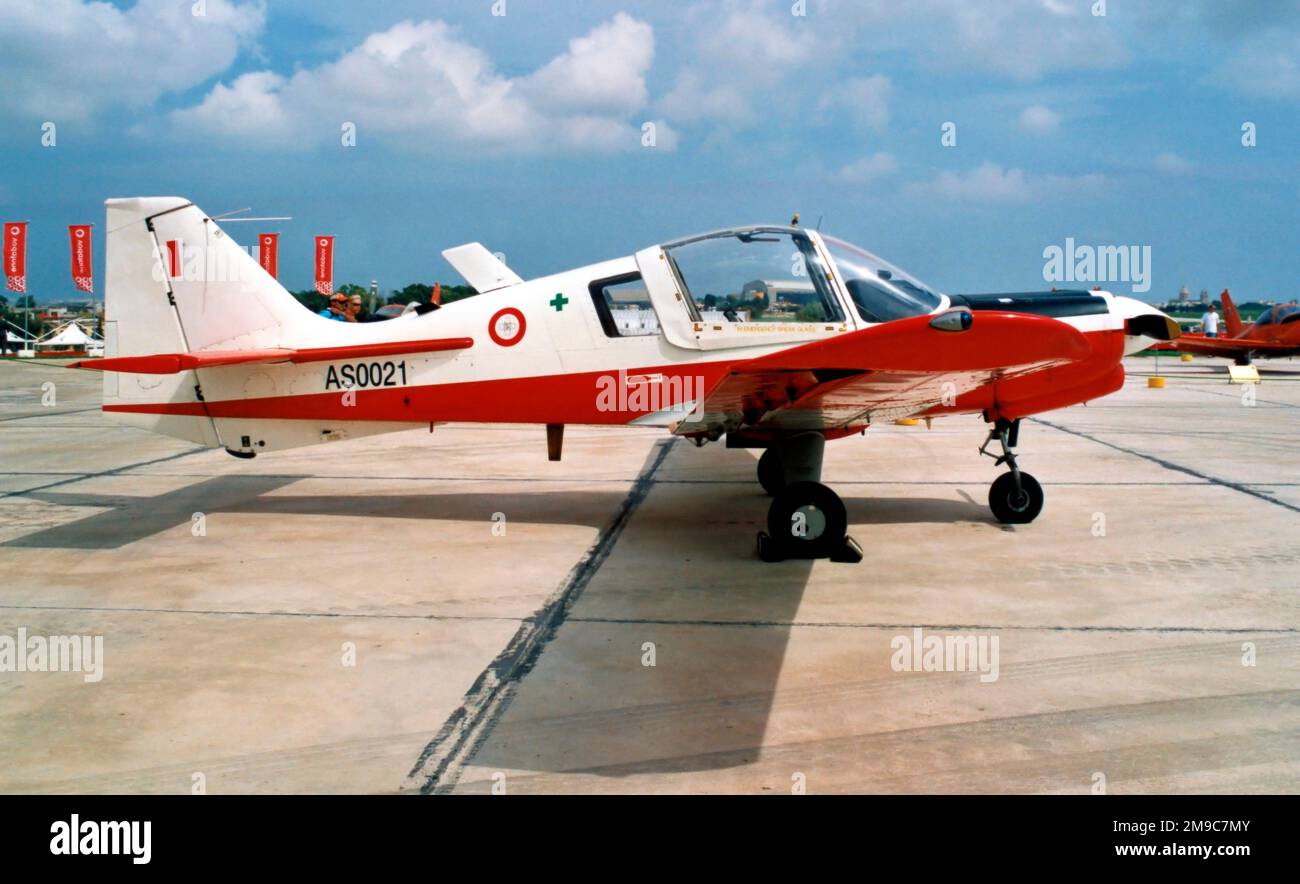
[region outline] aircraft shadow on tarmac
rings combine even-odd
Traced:
[[[656,482],[538,659],[509,686],[510,698],[493,720],[486,722],[460,773],[423,782],[434,791],[488,791],[495,771],[510,771],[512,792],[581,789],[565,779],[571,775],[622,778],[645,774],[682,775],[753,765],[766,743],[780,676],[813,564],[807,560],[765,565],[753,556],[753,534],[765,515],[767,499],[757,486],[732,480],[703,488],[683,480]],[[974,502],[919,498],[847,500],[851,524],[868,533],[872,524],[921,522],[994,521],[987,508]],[[756,460],[751,452],[721,449],[711,453],[710,473],[737,478],[752,476]],[[654,642],[661,658],[652,670],[641,664],[645,641]],[[681,444],[669,454],[664,471],[695,454]],[[646,579],[658,562],[658,577]]]
[[[5,541],[0,547],[66,549],[117,549],[191,522],[194,512],[247,514],[362,517],[462,521],[488,518],[509,502],[510,521],[528,524],[561,524],[603,527],[625,498],[624,491],[598,490],[518,491],[486,493],[266,495],[297,482],[318,477],[306,475],[254,476],[220,476],[156,496],[137,496],[50,491],[21,492],[12,496],[68,507],[101,508],[101,512]],[[976,522],[995,523],[987,509],[977,503],[913,496],[856,498],[844,495],[850,526],[874,524]],[[756,483],[745,492],[737,511],[751,513],[755,524],[762,523],[767,504]],[[673,548],[674,554],[720,549],[715,537],[695,533]],[[702,495],[731,497],[733,492],[724,485],[702,482],[689,485],[708,488]],[[753,541],[747,533],[746,546]]]
[[[767,499],[756,484],[736,480],[753,475],[754,453],[718,447],[709,466],[711,476],[726,475],[726,481],[655,481],[579,595],[571,599],[557,629],[535,661],[493,672],[504,681],[511,699],[481,723],[481,738],[462,763],[474,769],[621,777],[641,773],[685,773],[751,764],[761,752],[790,635],[813,565],[808,561],[762,564],[754,554],[754,533],[765,521]],[[194,512],[464,520],[500,510],[507,499],[511,523],[575,524],[605,530],[627,498],[626,490],[509,490],[493,493],[377,494],[270,494],[309,476],[224,476],[151,497],[32,491],[22,496],[49,503],[81,507],[108,507],[105,511],[8,541],[0,547],[116,549],[189,523]],[[872,524],[994,522],[986,507],[963,495],[964,499],[845,497],[851,525],[867,542]],[[669,655],[693,633],[690,650],[648,678],[638,656],[642,640],[658,641]],[[697,454],[677,444],[660,471]],[[459,787],[470,790],[492,785],[473,774]],[[647,569],[659,569],[659,576],[647,579]],[[430,783],[441,790],[456,783]]]

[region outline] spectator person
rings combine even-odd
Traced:
[[[1201,323],[1206,337],[1213,338],[1217,338],[1219,323],[1219,316],[1215,307],[1212,303],[1206,312],[1201,318]]]
[[[320,311],[319,315],[326,318],[338,321],[349,321],[347,316],[348,308],[348,301],[347,296],[338,292],[336,292],[331,295],[328,308]]]
[[[0,359],[8,354],[9,347],[7,323],[0,317]]]
[[[361,295],[357,294],[353,294],[349,300],[346,315],[346,321],[353,322],[367,322],[371,319],[368,314],[363,313],[363,303]]]

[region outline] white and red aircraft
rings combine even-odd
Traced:
[[[991,484],[989,506],[1003,523],[1029,523],[1043,507],[1043,488],[1017,466],[1014,451],[1021,417],[1105,396],[1123,385],[1122,356],[1178,335],[1178,324],[1145,303],[1101,291],[965,296],[943,294],[856,246],[799,226],[745,226],[681,239],[612,260],[525,282],[478,242],[442,253],[480,294],[428,312],[367,324],[336,322],[305,309],[199,208],[181,197],[114,199],[107,202],[106,358],[77,365],[105,371],[103,412],[124,423],[251,457],[258,453],[445,422],[544,423],[550,459],[559,460],[565,424],[661,426],[700,445],[725,437],[729,447],[762,448],[757,479],[774,498],[758,545],[763,558],[826,557],[855,562],[862,554],[846,533],[846,510],[838,496],[819,482],[824,444],[883,420],[975,412],[993,425],[980,454],[996,439],[1009,470]]]

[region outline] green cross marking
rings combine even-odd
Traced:
[[[548,303],[558,312],[562,311],[565,304],[569,303],[569,299],[564,296],[563,293],[556,293],[555,298]]]

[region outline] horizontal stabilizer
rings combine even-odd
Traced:
[[[68,367],[93,370],[145,374],[174,374],[188,370],[253,363],[268,364],[294,364],[335,361],[462,349],[472,347],[472,338],[454,338],[388,342],[336,347],[297,349],[274,348],[247,350],[207,351],[91,359],[73,363]]]
[[[483,293],[518,284],[524,281],[504,263],[480,243],[474,242],[443,250],[442,255],[477,292]]]

